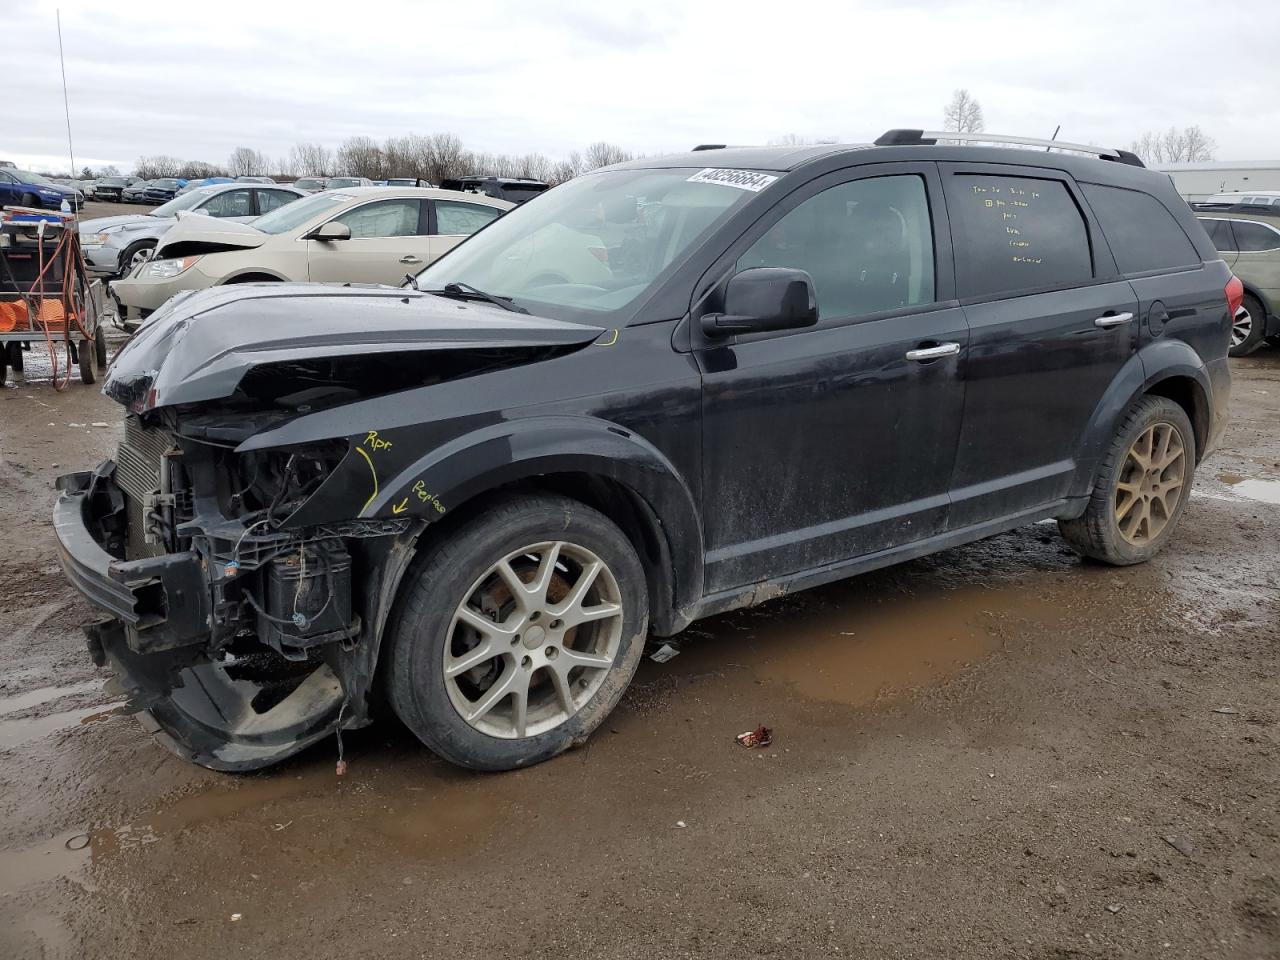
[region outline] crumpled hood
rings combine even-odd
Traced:
[[[198,214],[179,218],[174,225],[163,237],[156,253],[156,259],[163,258],[168,247],[179,244],[200,243],[215,244],[223,248],[232,247],[249,249],[261,246],[270,237],[245,223]]]
[[[228,398],[250,369],[269,364],[394,353],[406,355],[406,363],[418,363],[424,351],[467,349],[585,345],[603,334],[603,328],[520,314],[482,303],[456,301],[407,289],[271,283],[218,287],[177,295],[151,317],[114,359],[103,388],[104,393],[135,411]]]

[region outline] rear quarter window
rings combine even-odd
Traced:
[[[1236,220],[1233,224],[1233,229],[1238,247],[1241,252],[1259,252],[1280,249],[1280,232],[1264,224]]]
[[[1236,248],[1231,229],[1230,221],[1225,219],[1211,219],[1201,218],[1200,223],[1205,229],[1216,250],[1220,252],[1234,252]]]
[[[1101,227],[1122,274],[1135,274],[1157,271],[1183,269],[1201,264],[1201,259],[1194,246],[1174,217],[1162,203],[1151,195],[1135,190],[1092,184],[1081,184],[1082,190]]]
[[[961,298],[982,299],[1085,284],[1093,279],[1092,259],[1086,221],[1063,181],[995,175],[956,174],[948,182],[948,206],[958,224],[957,247],[958,286]]]

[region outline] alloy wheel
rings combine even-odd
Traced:
[[[1179,431],[1168,422],[1157,422],[1147,427],[1128,449],[1117,484],[1115,496],[1115,519],[1122,537],[1132,545],[1143,545],[1157,538],[1169,524],[1183,495],[1187,464],[1185,444]]]
[[[1253,328],[1253,320],[1252,316],[1246,307],[1242,305],[1236,311],[1233,318],[1230,343],[1233,348],[1241,346],[1249,337]]]
[[[527,545],[496,562],[475,582],[456,609],[450,625],[443,658],[443,677],[451,704],[471,727],[496,738],[515,739],[540,735],[571,719],[592,699],[613,667],[622,637],[624,611],[616,578],[602,559],[584,547],[564,540]]]

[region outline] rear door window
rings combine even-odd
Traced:
[[[1216,250],[1220,252],[1235,252],[1237,248],[1232,234],[1230,221],[1225,219],[1202,219],[1200,220]]]
[[[957,257],[957,283],[962,299],[988,299],[1087,284],[1094,278],[1087,222],[1064,182],[1057,180],[981,174],[955,174],[947,179],[948,210],[952,218]]]
[[[779,220],[737,260],[737,271],[760,267],[788,267],[808,271],[815,285],[820,321],[868,315],[933,302],[936,294],[933,233],[924,179],[914,174],[862,179],[834,186],[805,200]]]
[[[1263,224],[1237,220],[1232,225],[1237,245],[1240,252],[1259,252],[1280,249],[1280,231]]]
[[[1081,187],[1091,208],[1101,227],[1122,274],[1135,274],[1166,270],[1176,270],[1198,265],[1201,260],[1193,245],[1173,216],[1161,202],[1151,195],[1135,190],[1085,183]]]
[[[500,216],[503,211],[489,206],[464,202],[436,200],[435,207],[438,234],[448,236],[456,235],[469,236]]]
[[[299,197],[295,194],[288,191],[267,189],[261,189],[256,191],[260,215],[264,214],[292,202]]]

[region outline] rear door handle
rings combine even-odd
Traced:
[[[1132,322],[1134,315],[1130,312],[1124,312],[1122,313],[1105,315],[1097,318],[1093,321],[1095,326],[1101,328],[1108,328],[1117,326]]]
[[[955,342],[947,342],[928,347],[921,347],[907,351],[905,355],[906,359],[921,362],[945,357],[958,355],[960,351],[960,344]]]
[[[408,254],[401,257],[399,262],[403,264],[415,264],[420,263],[423,261],[418,257],[412,254]]]

